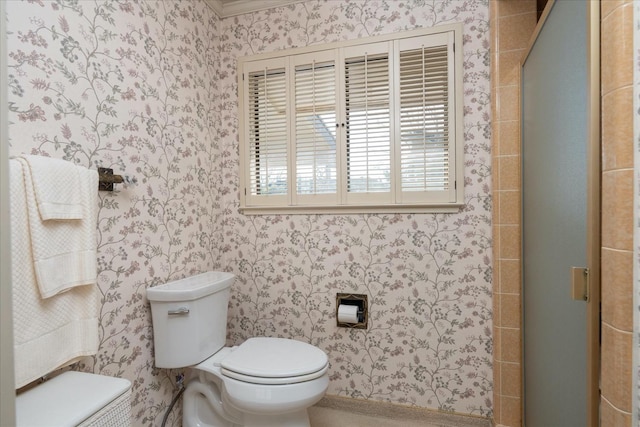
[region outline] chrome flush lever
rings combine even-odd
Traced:
[[[168,315],[172,316],[179,315],[184,315],[189,314],[189,310],[190,311],[187,307],[179,307],[178,309],[172,310],[168,310]]]

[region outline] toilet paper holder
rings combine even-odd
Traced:
[[[336,310],[335,312],[337,327],[343,327],[361,329],[367,329],[368,319],[368,300],[367,295],[361,294],[341,293],[337,293],[336,298]],[[340,305],[350,305],[358,307],[357,314],[358,322],[352,323],[342,322],[338,320],[338,312]]]

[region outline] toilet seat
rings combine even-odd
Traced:
[[[290,384],[308,381],[318,378],[325,374],[328,369],[328,357],[323,351],[316,347],[300,341],[280,338],[257,337],[249,339],[225,356],[220,362],[221,373],[227,377],[250,383],[267,385]]]
[[[292,377],[282,377],[278,378],[270,377],[258,377],[245,375],[232,371],[227,370],[223,368],[221,369],[221,373],[226,377],[245,382],[254,384],[267,385],[273,385],[294,384],[313,380],[322,376],[328,371],[328,365],[321,369],[322,370],[310,374]]]

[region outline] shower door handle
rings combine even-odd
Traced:
[[[589,301],[589,269],[584,267],[571,267],[571,296],[573,300]]]

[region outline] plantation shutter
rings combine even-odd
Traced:
[[[296,200],[312,204],[325,203],[335,203],[337,199],[337,173],[336,116],[336,67],[333,51],[322,55],[299,55],[293,58],[295,70],[294,121],[295,160]],[[319,197],[327,194],[331,196]]]
[[[464,205],[464,156],[462,116],[462,52],[454,46],[462,46],[462,23],[437,29],[426,29],[318,46],[309,46],[291,51],[274,52],[239,59],[240,144],[240,210],[249,213],[420,212],[454,212]]]
[[[287,151],[288,145],[287,102],[287,77],[284,66],[271,68],[266,64],[258,69],[249,71],[246,77],[246,92],[247,98],[248,126],[246,130],[248,146],[248,197],[254,199],[254,203],[261,204],[271,204],[264,196],[284,196],[270,202],[280,204],[288,192],[288,176]]]
[[[391,138],[391,112],[389,43],[381,43],[361,48],[345,49],[344,77],[346,140],[346,194],[347,202],[383,202],[387,203],[391,201],[391,157],[392,153]],[[370,193],[385,193],[375,195]]]
[[[399,154],[400,158],[399,185],[402,201],[413,201],[448,202],[455,198],[455,170],[454,129],[450,124],[454,113],[453,68],[453,38],[444,34],[437,37],[422,38],[417,40],[403,40],[399,42]]]

